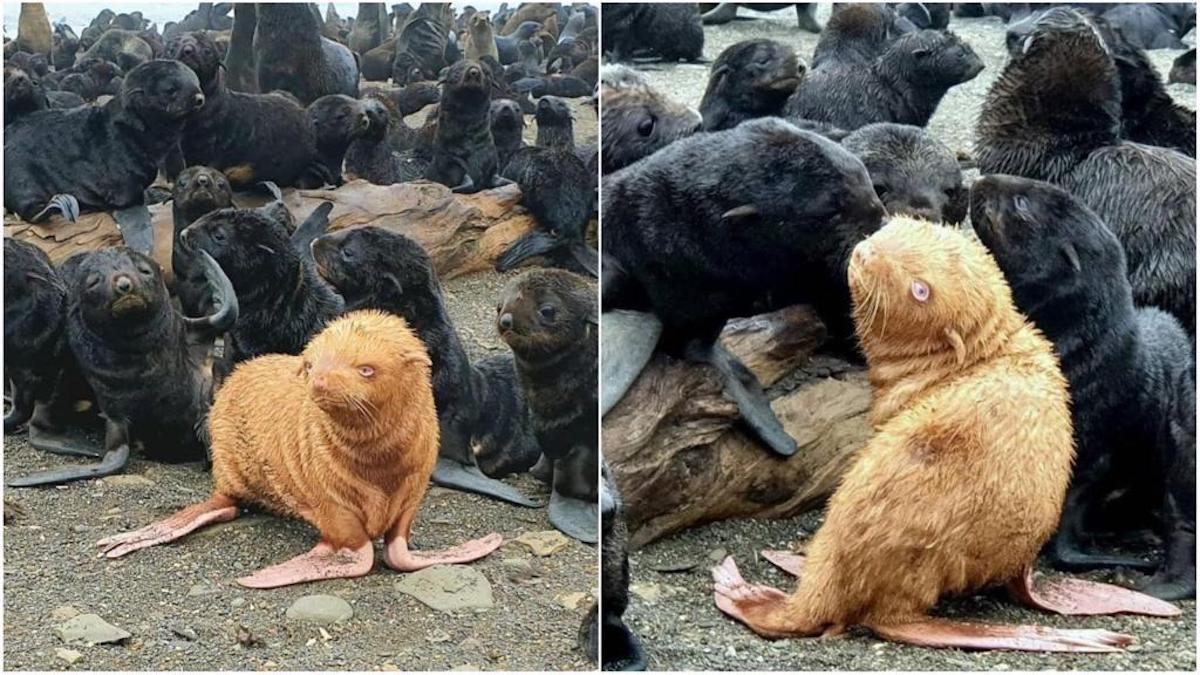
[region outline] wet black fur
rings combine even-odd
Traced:
[[[359,91],[359,68],[354,54],[345,46],[323,37],[319,21],[303,3],[262,3],[257,6],[257,21],[253,44],[257,80],[260,91],[284,90],[290,92],[305,106],[323,96],[333,94],[342,94],[357,98]]]
[[[172,192],[172,206],[174,241],[171,261],[174,280],[174,291],[179,299],[184,316],[197,317],[207,315],[211,309],[209,285],[202,268],[195,262],[195,254],[180,242],[179,236],[182,230],[201,217],[215,210],[233,206],[231,186],[222,173],[209,167],[193,166],[183,171],[176,177]]]
[[[754,39],[738,42],[725,49],[713,63],[705,92],[699,107],[706,132],[730,128],[747,119],[781,114],[789,96],[793,93],[805,69],[791,48],[774,40]]]
[[[861,160],[868,170],[877,195],[891,215],[905,214],[936,222],[959,223],[966,217],[969,191],[963,185],[962,172],[954,153],[923,128],[889,123],[880,123],[862,127],[843,138],[841,144]]]
[[[602,143],[601,154],[601,173],[608,174],[631,164],[680,139],[700,130],[701,118],[695,111],[664,96],[650,85],[637,71],[623,66],[606,66],[601,75],[601,97],[603,101],[601,112]]]
[[[450,68],[443,79],[443,87],[438,110],[437,127],[433,150],[433,158],[425,177],[453,188],[462,184],[468,176],[473,180],[472,192],[494,186],[497,172],[497,155],[490,128],[490,91],[487,71],[476,62],[461,61]]]
[[[698,5],[683,3],[604,3],[601,8],[602,16],[602,51],[615,61],[629,60],[636,55],[657,56],[666,61],[697,61],[703,54],[704,33]]]
[[[491,130],[498,157],[498,170],[502,173],[515,152],[524,146],[523,133],[525,124],[524,117],[518,104],[510,99],[498,99],[491,102],[490,116]]]

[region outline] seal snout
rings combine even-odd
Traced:
[[[133,290],[134,286],[132,279],[127,274],[118,274],[113,280],[113,288],[118,295],[125,295],[129,293]]]
[[[501,332],[504,333],[511,331],[514,325],[514,318],[511,312],[505,312],[498,317],[497,323]]]
[[[206,98],[203,94],[198,92],[192,96],[192,106],[194,110],[199,110],[204,106]]]

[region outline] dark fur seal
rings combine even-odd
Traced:
[[[780,115],[788,98],[800,83],[805,73],[805,67],[791,48],[773,40],[753,39],[736,43],[725,49],[713,63],[705,92],[700,104],[700,113],[704,121],[704,130],[711,131],[731,128],[748,118]]]
[[[68,290],[67,338],[75,359],[96,396],[106,423],[104,458],[97,464],[50,470],[9,480],[8,486],[23,487],[100,477],[120,471],[126,463],[132,446],[141,446],[150,458],[162,461],[189,461],[203,458],[206,439],[205,418],[212,397],[211,375],[204,366],[205,358],[190,346],[200,339],[210,340],[231,326],[238,316],[237,300],[227,280],[211,257],[202,256],[218,309],[212,315],[188,320],[176,313],[170,304],[165,283],[155,261],[128,248],[109,248],[75,255],[63,263],[62,271]]]
[[[374,82],[386,82],[392,75],[392,66],[395,56],[397,38],[393,37],[385,41],[378,46],[364,53],[361,60],[361,68],[363,79]]]
[[[516,182],[521,188],[522,202],[533,214],[537,228],[514,242],[497,261],[496,268],[503,273],[534,257],[547,257],[553,264],[596,276],[599,268],[596,252],[586,245],[586,231],[595,199],[597,173],[573,152],[573,147],[546,147],[540,144],[518,150],[505,168],[503,176]]]
[[[388,139],[389,129],[392,125],[392,114],[385,102],[386,97],[366,96],[361,100],[360,105],[367,119],[367,127],[365,132],[351,142],[345,153],[345,167],[348,174],[355,178],[360,178],[377,185],[390,185],[406,180],[404,160],[394,149]],[[399,125],[403,126],[403,121],[397,121]]]
[[[501,292],[497,307],[497,329],[514,354],[518,379],[527,402],[539,446],[552,465],[552,494],[549,509],[550,522],[563,532],[586,543],[598,542],[598,450],[599,432],[597,406],[598,307],[595,286],[583,277],[561,270],[544,269],[527,272],[510,281]]]
[[[932,115],[946,92],[952,87],[972,79],[983,69],[983,63],[968,44],[949,32],[927,30],[907,34],[891,42],[885,51],[867,67],[828,62],[814,68],[795,90],[785,109],[786,114],[830,123],[849,131],[874,122],[891,122],[924,126]]]
[[[315,334],[343,311],[344,301],[317,274],[310,256],[303,256],[295,249],[285,224],[269,206],[261,209],[230,208],[217,210],[202,217],[183,230],[180,237],[187,247],[210,254],[224,270],[238,295],[241,311],[240,317],[229,333],[225,349],[223,374],[233,365],[267,353],[298,354]]]
[[[254,57],[253,40],[257,22],[256,3],[234,3],[234,20],[228,50],[224,61],[226,68],[226,82],[229,90],[251,93],[259,92]]]
[[[647,661],[640,640],[624,622],[623,616],[629,604],[630,571],[628,557],[629,534],[626,522],[625,508],[607,464],[603,459],[600,490],[602,566],[601,573],[601,604],[590,612],[584,624],[594,633],[600,633],[602,645],[601,668],[606,671],[640,671],[647,669]],[[598,644],[593,636],[588,647],[594,658]],[[597,611],[603,615],[597,623]]]
[[[315,134],[318,152],[327,171],[332,177],[332,181],[336,186],[342,182],[341,171],[346,153],[353,142],[369,133],[371,122],[362,102],[355,98],[339,94],[334,94],[321,97],[308,106],[307,113]]]
[[[756,11],[778,11],[794,4],[799,29],[811,33],[822,33],[822,27],[815,17],[817,3],[736,3],[724,2],[714,4],[700,3],[703,25],[721,25],[738,19],[738,7],[743,6]],[[835,11],[838,3],[834,3]]]
[[[947,29],[951,12],[950,3],[894,3],[897,15],[908,21],[915,29]]]
[[[49,64],[46,57],[41,54],[32,54],[28,52],[19,51],[6,58],[6,61],[18,66],[29,74],[41,77],[45,77],[50,73]]]
[[[1164,599],[1183,599],[1195,596],[1195,445],[1179,446],[1170,429],[1194,423],[1195,409],[1180,406],[1194,401],[1195,382],[1189,379],[1194,350],[1188,336],[1175,318],[1156,308],[1135,308],[1120,243],[1096,214],[1067,192],[1048,183],[993,174],[974,183],[971,192],[972,223],[981,240],[990,249],[1007,278],[1016,304],[1054,344],[1070,388],[1076,449],[1074,477],[1065,502],[1063,519],[1049,552],[1058,567],[1074,570],[1116,565],[1153,568],[1138,557],[1109,557],[1086,552],[1085,522],[1088,512],[1115,488],[1143,491],[1163,499],[1161,532],[1167,551],[1167,562],[1143,590]],[[1189,466],[1184,481],[1172,481],[1170,471]],[[1191,511],[1180,508],[1190,502]]]
[[[860,161],[835,143],[773,117],[747,121],[731,130],[703,134],[680,140],[640,162],[603,179],[604,308],[652,311],[665,326],[660,348],[710,363],[718,369],[732,398],[755,434],[777,453],[790,456],[797,448],[772,412],[756,378],[716,341],[726,319],[758,313],[767,295],[779,302],[813,301],[833,334],[846,337],[852,329],[846,268],[852,246],[878,228],[886,213],[871,187],[870,177]]]
[[[361,55],[380,45],[387,36],[389,31],[390,25],[386,3],[359,3],[358,10],[347,44],[351,50]]]
[[[821,34],[814,51],[811,66],[813,70],[827,63],[869,65],[882,55],[892,41],[905,32],[899,23],[895,10],[883,4],[865,3],[851,3],[835,9]]]
[[[392,79],[395,84],[404,85],[414,81],[435,80],[443,68],[448,66],[445,56],[452,13],[449,3],[436,3],[422,2],[417,10],[410,16],[398,35],[392,69]],[[419,76],[414,78],[414,71]]]
[[[525,124],[524,117],[518,104],[510,99],[499,99],[491,101],[490,116],[491,130],[498,157],[498,170],[502,173],[515,152],[525,146],[523,135]]]
[[[491,90],[483,67],[476,62],[461,61],[448,69],[442,80],[442,92],[438,110],[437,125],[432,161],[426,173],[427,178],[451,187],[454,192],[471,193],[497,186],[502,181],[497,174],[497,155],[490,129],[490,110]]]
[[[98,58],[113,62],[128,71],[154,58],[153,48],[134,31],[117,29],[110,29],[104,33],[94,45],[85,52],[81,58]]]
[[[601,5],[602,21],[602,52],[609,55],[613,61],[631,60],[635,55],[656,56],[665,61],[698,61],[703,54],[704,34],[700,12],[696,4],[678,3],[605,3]]]
[[[440,442],[439,460],[432,479],[442,485],[483,494],[524,506],[538,505],[514,489],[487,477],[505,475],[530,468],[540,453],[509,364],[507,377],[502,363],[492,359],[480,367],[472,366],[444,304],[440,283],[428,254],[412,239],[375,227],[347,229],[319,238],[312,247],[319,273],[344,296],[348,310],[378,309],[402,316],[426,345],[431,360],[435,404],[439,414]],[[486,476],[475,466],[486,466]]]
[[[535,36],[542,27],[540,23],[533,21],[522,22],[511,34],[493,37],[497,53],[493,55],[503,66],[515,63],[520,60],[521,56],[520,46]]]
[[[537,123],[536,145],[547,148],[555,148],[573,151],[575,147],[574,128],[574,117],[570,105],[564,100],[558,97],[548,96],[540,98],[536,107],[535,119]]]
[[[60,90],[74,93],[87,101],[93,101],[103,95],[119,95],[124,72],[114,63],[97,58],[81,59],[67,71],[62,71],[62,76],[56,82]],[[46,78],[48,86],[53,84],[52,78],[60,73],[54,73]]]
[[[1127,39],[1133,44],[1142,49],[1184,49],[1187,45],[1180,40],[1195,24],[1195,3],[1115,3],[1103,12],[1103,17]],[[1190,7],[1190,22],[1185,24],[1186,16],[1170,10],[1171,5]]]
[[[905,214],[933,222],[959,223],[966,217],[969,191],[963,186],[962,172],[954,153],[923,128],[889,123],[879,123],[862,127],[843,138],[841,144],[861,160],[867,169],[877,194],[890,215]]]
[[[285,90],[291,93],[306,106],[322,96],[336,93],[358,98],[359,69],[355,56],[347,47],[321,36],[319,23],[303,3],[262,3],[257,6],[257,20],[253,43],[257,82],[261,91]]]
[[[1098,30],[1081,14],[1069,8],[1055,8],[1042,15],[1019,56],[1012,58],[989,92],[978,119],[975,153],[981,173],[1003,173],[1052,182],[1078,197],[1111,228],[1123,245],[1136,305],[1154,305],[1171,313],[1194,335],[1195,319],[1195,160],[1171,150],[1120,141],[1121,101],[1118,73]]]
[[[175,167],[202,165],[223,171],[234,185],[244,188],[263,181],[271,181],[280,186],[314,188],[333,182],[340,165],[334,170],[319,156],[316,132],[305,111],[294,99],[284,93],[255,94],[232,91],[225,84],[220,55],[211,37],[204,32],[178,33],[168,45],[168,55],[188,66],[198,77],[206,98],[205,107],[187,121],[180,143],[182,162]]]
[[[151,61],[134,69],[124,81],[120,101],[105,106],[37,112],[6,127],[4,150],[4,206],[31,222],[41,221],[55,209],[72,221],[83,210],[123,209],[116,216],[126,242],[135,249],[148,252],[152,247],[152,231],[148,212],[144,207],[144,190],[157,178],[158,167],[170,150],[177,146],[187,118],[206,102],[194,73],[177,61]]]
[[[183,314],[190,317],[201,316],[209,310],[211,305],[209,284],[205,276],[204,266],[200,264],[195,253],[181,242],[180,233],[188,226],[201,217],[213,211],[233,207],[232,190],[227,178],[219,171],[205,166],[193,166],[183,171],[176,177],[172,190],[172,207],[174,240],[171,258],[175,293],[179,298]]]
[[[601,113],[601,126],[604,131],[601,137],[601,172],[607,174],[629,165],[680,139],[700,130],[702,119],[697,112],[686,106],[670,100],[649,85],[645,78],[634,70],[623,66],[605,66],[601,73],[601,98],[603,102]]]
[[[1195,67],[1196,59],[1196,49],[1193,48],[1176,58],[1169,73],[1168,83],[1196,84],[1196,71]]]
[[[3,122],[6,127],[12,122],[31,113],[50,108],[50,102],[38,79],[16,65],[5,61],[4,68],[4,105]]]

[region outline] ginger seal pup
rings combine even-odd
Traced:
[[[861,624],[889,640],[939,647],[1095,652],[1116,651],[1133,642],[1133,637],[1102,630],[1074,630],[961,622],[927,616],[943,595],[973,591],[994,584],[1007,584],[1014,596],[1036,607],[1064,614],[1140,613],[1172,617],[1180,611],[1162,601],[1114,586],[1069,579],[1033,586],[1032,568],[1039,551],[1057,528],[1074,454],[1067,386],[1049,341],[1015,310],[1009,287],[986,248],[955,230],[899,217],[855,247],[848,270],[856,329],[867,362],[874,395],[871,417],[876,430],[830,500],[824,524],[807,546],[807,558],[771,552],[767,558],[801,577],[794,594],[745,583],[731,557],[713,570],[717,607],[767,638],[818,636]]]
[[[252,503],[279,514],[306,520],[320,532],[320,541],[310,552],[237,580],[242,586],[268,588],[322,579],[359,577],[368,573],[374,565],[374,539],[385,537],[384,562],[397,571],[413,571],[435,564],[468,562],[485,556],[501,545],[501,535],[493,534],[445,551],[415,553],[408,549],[413,521],[425,493],[438,453],[438,425],[430,380],[431,363],[424,346],[401,318],[376,311],[358,311],[337,319],[311,340],[301,355],[266,355],[239,365],[222,387],[212,407],[209,420],[215,488],[212,497],[142,529],[98,541],[105,557],[116,558],[145,547],[176,540],[203,526],[236,518],[239,504]]]

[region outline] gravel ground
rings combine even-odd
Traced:
[[[393,588],[400,575],[380,565],[368,576],[354,580],[334,580],[275,590],[243,590],[232,579],[306,551],[316,542],[315,531],[306,524],[254,513],[201,532],[172,545],[148,549],[117,561],[98,560],[92,543],[105,536],[143,526],[209,494],[210,476],[195,465],[165,465],[135,459],[125,475],[138,477],[81,482],[56,489],[8,490],[5,496],[25,511],[4,528],[4,668],[18,670],[447,670],[584,670],[592,667],[576,645],[579,626],[596,593],[597,548],[573,541],[548,557],[534,557],[526,546],[510,541],[525,533],[552,530],[545,509],[526,509],[439,488],[432,488],[415,525],[419,547],[445,546],[498,531],[508,540],[499,551],[473,565],[493,585],[494,608],[440,613]],[[503,284],[520,271],[507,274],[481,273],[442,282],[449,310],[472,359],[507,349],[494,330],[495,300]],[[53,631],[64,620],[51,614],[65,605],[96,614],[133,635],[123,645],[69,646],[83,657],[71,667],[55,653],[65,646]],[[284,612],[299,596],[328,593],[345,599],[353,608],[353,618],[324,628],[287,620]],[[23,432],[5,440],[4,472],[19,475],[68,460],[47,456],[30,447]],[[548,500],[549,491],[529,475],[506,479],[523,492]],[[595,116],[576,105],[579,142],[595,135]],[[261,642],[251,647],[240,644],[237,635],[242,626]],[[530,117],[529,141],[537,131]]]
[[[838,638],[802,640],[765,641],[722,615],[713,604],[709,568],[727,553],[734,555],[748,581],[791,589],[793,580],[756,555],[763,548],[785,548],[812,535],[820,523],[821,513],[811,513],[788,519],[728,521],[690,530],[654,543],[631,555],[633,596],[626,620],[645,642],[652,668],[662,670],[1080,670],[1196,670],[1195,602],[1183,603],[1185,615],[1177,620],[1128,617],[1063,618],[1016,607],[998,593],[944,601],[935,612],[940,615],[1000,622],[1070,627],[1104,628],[1138,636],[1137,650],[1113,655],[1063,655],[923,649],[883,642],[860,629]],[[986,92],[1006,61],[1003,24],[998,18],[952,19],[951,29],[971,44],[987,66],[975,80],[950,90],[928,126],[933,133],[955,151],[972,152],[974,124]],[[706,28],[705,60],[711,62],[729,44],[755,37],[767,37],[791,44],[806,61],[810,58],[818,36],[796,30],[793,12],[758,13],[741,9],[741,15],[760,18]],[[655,87],[679,101],[698,106],[708,79],[708,64],[669,64],[639,64]],[[1164,77],[1180,51],[1158,50],[1149,55]],[[1177,100],[1195,109],[1195,87],[1173,84],[1168,88]],[[1125,581],[1111,573],[1096,573],[1089,578],[1113,582]],[[822,23],[828,18],[829,6],[823,3],[817,14]]]

